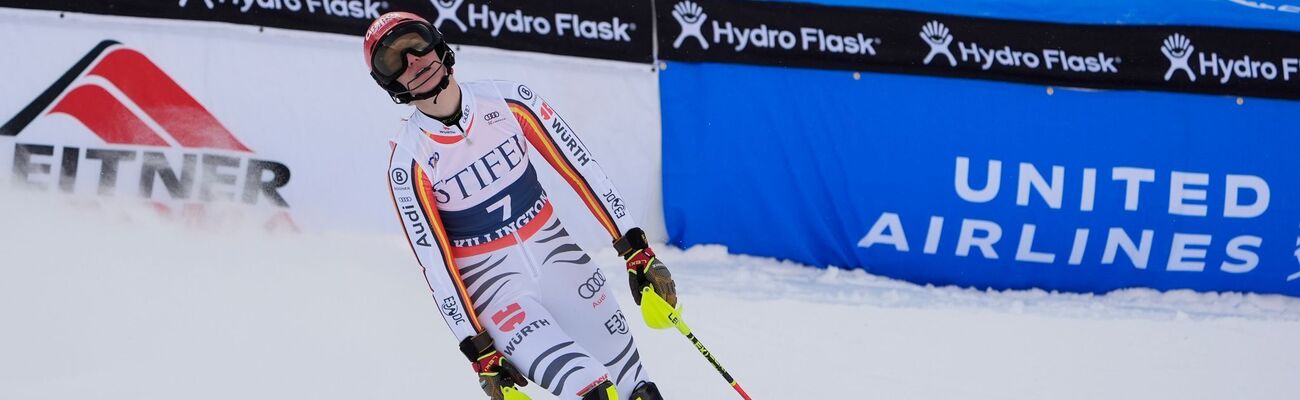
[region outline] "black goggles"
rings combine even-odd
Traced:
[[[406,23],[395,28],[384,36],[374,50],[372,56],[372,73],[384,84],[390,83],[398,78],[408,66],[406,54],[413,54],[417,56],[424,56],[437,49],[442,42],[426,25],[419,23]]]

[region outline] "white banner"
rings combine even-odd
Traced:
[[[217,23],[159,20],[0,9],[0,47],[11,56],[0,59],[0,119],[13,136],[0,136],[0,183],[7,191],[24,186],[98,203],[140,203],[158,216],[186,221],[238,220],[271,228],[399,233],[385,184],[389,140],[413,107],[393,104],[367,74],[359,36],[296,32]],[[458,47],[456,73],[460,80],[503,79],[524,82],[542,94],[570,122],[625,195],[636,218],[655,239],[664,239],[660,170],[660,118],[657,75],[651,65],[586,59],[472,47]],[[543,182],[561,214],[592,247],[608,240],[556,173],[541,167]]]

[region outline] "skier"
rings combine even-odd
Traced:
[[[527,398],[515,389],[532,380],[563,400],[663,399],[643,366],[627,322],[596,264],[574,241],[559,220],[528,156],[536,150],[567,182],[610,235],[619,254],[625,258],[634,299],[641,305],[643,289],[675,306],[675,285],[668,271],[647,245],[643,231],[631,220],[620,197],[591,154],[550,104],[526,85],[504,81],[457,82],[454,75],[455,56],[440,32],[425,19],[406,12],[390,12],[374,20],[364,36],[365,57],[373,78],[397,103],[412,104],[416,108],[390,144],[389,191],[409,242],[442,315],[479,378],[482,389],[493,399]]]

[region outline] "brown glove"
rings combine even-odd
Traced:
[[[656,256],[646,241],[644,233],[640,228],[632,228],[621,238],[614,242],[614,247],[626,261],[629,274],[629,283],[636,303],[640,306],[642,289],[648,285],[661,297],[672,306],[676,307],[677,297],[674,282],[668,269]]]
[[[471,360],[473,370],[478,374],[480,385],[488,397],[493,400],[504,400],[503,388],[512,388],[517,385],[521,387],[528,385],[527,379],[508,361],[494,347],[492,339],[485,332],[464,340],[461,344],[461,350]]]

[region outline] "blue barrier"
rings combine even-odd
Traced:
[[[849,72],[715,64],[671,63],[661,74],[665,217],[671,242],[681,246],[719,242],[737,252],[788,259],[819,266],[860,267],[874,273],[921,283],[980,287],[1100,292],[1129,287],[1300,294],[1300,159],[1293,155],[1300,146],[1300,102],[1153,92],[1061,90],[1032,85],[904,75],[862,74],[859,81]]]

